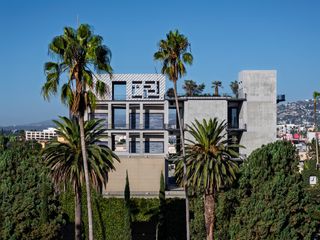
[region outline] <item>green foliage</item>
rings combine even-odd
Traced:
[[[185,91],[186,96],[197,96],[201,95],[205,87],[205,85],[203,83],[198,85],[195,81],[191,80],[185,80],[184,83],[184,85],[182,86]]]
[[[111,240],[119,240],[117,239],[131,240],[130,219],[125,203],[123,199],[103,198],[100,194],[96,193],[92,193],[92,200],[94,231],[94,238],[104,240],[106,239]],[[69,217],[70,225],[73,225],[74,219],[74,195],[71,191],[67,191],[61,195],[61,199],[63,210]],[[85,228],[84,233],[85,239],[87,239],[88,227],[88,221],[86,208],[86,197],[85,190],[83,190],[82,199],[82,213],[83,215],[82,220],[84,224]]]
[[[238,97],[239,84],[237,80],[236,80],[232,82],[231,82],[229,86],[230,86],[230,88],[232,91],[235,97]]]
[[[107,92],[107,86],[100,78],[94,78],[94,73],[91,69],[93,68],[101,73],[112,74],[112,69],[110,65],[111,53],[110,49],[104,45],[102,37],[94,34],[92,28],[86,24],[81,24],[76,30],[71,27],[65,27],[63,35],[55,36],[49,45],[49,53],[56,62],[49,62],[45,63],[44,68],[46,77],[46,81],[42,88],[42,94],[45,99],[49,100],[51,96],[59,93],[58,88],[62,83],[61,75],[66,73],[68,77],[61,88],[61,101],[68,106],[74,115],[83,115],[85,110],[89,106],[94,109],[96,104],[96,95],[103,97]]]
[[[266,145],[254,151],[245,162],[241,168],[241,174],[238,186],[219,196],[217,212],[217,234],[222,234],[219,239],[244,239],[248,240],[253,239],[311,239],[312,234],[316,231],[317,221],[310,215],[315,211],[309,196],[305,191],[302,177],[298,171],[298,157],[295,149],[291,143],[282,141]]]
[[[93,198],[94,233],[95,239],[103,240],[105,239],[112,240],[125,239],[131,239],[131,234],[134,240],[136,238],[150,236],[150,239],[155,239],[156,229],[158,222],[158,215],[160,203],[159,199],[130,198],[132,210],[131,212],[132,224],[132,229],[130,229],[130,220],[124,199],[112,198],[103,198],[100,194],[94,193]],[[165,222],[166,226],[168,226],[165,233],[167,237],[166,240],[178,240],[185,239],[185,203],[183,199],[166,199]],[[74,195],[70,189],[61,195],[61,199],[63,210],[68,216],[70,221],[69,225],[73,226],[74,216]],[[82,206],[84,217],[83,215],[83,220],[85,227],[87,224],[87,220],[86,211],[85,192],[83,192]],[[87,230],[86,228],[85,231],[84,236],[86,236]]]
[[[190,226],[191,240],[201,240],[206,239],[205,219],[204,218],[204,200],[202,195],[197,196],[196,194],[195,196],[190,199],[190,209],[192,213],[193,217],[191,217]]]
[[[232,158],[238,157],[239,154],[232,149],[240,146],[233,144],[226,144],[229,142],[226,138],[226,129],[227,125],[224,121],[218,122],[217,118],[201,121],[200,123],[197,119],[190,127],[188,124],[188,133],[190,133],[194,140],[186,140],[190,143],[186,147],[186,154],[185,159],[187,167],[186,180],[188,187],[196,192],[210,194],[224,186],[224,187],[232,183],[236,179],[236,175],[238,171],[238,165]],[[184,177],[183,160],[182,158],[177,164],[176,173],[178,183],[182,186]]]
[[[65,188],[66,184],[72,184],[72,186],[77,187],[84,185],[85,181],[84,176],[84,172],[83,159],[81,151],[81,144],[80,129],[79,125],[75,119],[71,120],[65,117],[60,117],[60,121],[55,121],[58,135],[63,137],[64,141],[60,142],[56,140],[51,141],[42,152],[42,155],[46,163],[50,169],[50,174],[54,182],[58,186],[62,186]],[[107,146],[99,144],[101,141],[102,135],[105,131],[103,125],[100,120],[93,119],[85,122],[84,127],[87,154],[88,158],[88,168],[91,169],[89,173],[89,177],[92,185],[95,189],[100,190],[106,186],[108,178],[108,172],[115,169],[113,164],[114,160],[119,161],[119,159]]]
[[[166,232],[166,224],[165,220],[166,208],[165,189],[165,184],[164,179],[163,172],[161,172],[160,181],[159,200],[159,208],[158,219],[157,232],[158,236],[157,239],[160,240],[165,240],[167,239]]]
[[[28,143],[16,143],[0,154],[0,174],[1,178],[0,185],[0,194],[1,198],[0,205],[0,214],[1,218],[0,227],[0,233],[1,239],[59,239],[64,222],[61,209],[58,200],[54,194],[53,186],[47,177],[47,170],[40,159],[38,150]]]
[[[175,82],[182,76],[186,74],[186,69],[184,64],[191,65],[193,61],[193,57],[189,51],[189,43],[187,38],[182,34],[180,34],[178,30],[174,30],[176,31],[171,31],[166,35],[166,39],[162,39],[159,43],[159,49],[154,55],[154,59],[162,62],[162,66],[161,73],[166,74],[171,81]]]

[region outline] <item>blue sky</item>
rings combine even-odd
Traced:
[[[278,93],[285,93],[289,101],[310,98],[314,90],[320,90],[320,1],[273,0],[195,1],[180,0],[146,1],[59,1],[29,1],[1,0],[0,7],[0,125],[8,125],[35,122],[54,118],[58,115],[67,115],[66,108],[61,105],[58,97],[52,99],[49,103],[44,101],[40,94],[41,87],[44,82],[43,64],[50,59],[47,53],[47,45],[54,36],[61,34],[64,26],[77,26],[77,15],[81,23],[87,23],[93,26],[96,34],[103,36],[105,44],[112,48],[112,63],[115,73],[154,73],[160,66],[153,61],[153,54],[157,48],[157,43],[170,29],[177,29],[188,37],[192,45],[192,52],[194,56],[194,64],[188,68],[188,75],[183,79],[192,79],[200,83],[204,82],[207,86],[206,91],[214,91],[210,88],[212,80],[222,80],[224,87],[223,92],[230,92],[228,83],[236,79],[239,71],[247,69],[276,69],[278,73]]]

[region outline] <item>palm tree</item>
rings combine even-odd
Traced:
[[[230,84],[230,87],[232,91],[235,96],[235,97],[239,97],[238,96],[239,85],[237,80],[234,80],[236,81],[232,81]]]
[[[76,30],[70,27],[64,27],[64,34],[54,37],[49,46],[49,53],[58,61],[45,63],[44,68],[46,76],[46,81],[42,88],[42,94],[47,101],[51,96],[57,94],[60,83],[60,78],[64,72],[67,77],[61,89],[61,101],[68,106],[72,115],[78,118],[80,129],[81,142],[87,197],[89,233],[89,239],[93,240],[93,228],[90,187],[87,156],[85,144],[84,121],[85,110],[90,106],[94,110],[96,102],[96,93],[100,96],[104,96],[108,90],[105,83],[94,76],[93,68],[100,72],[112,74],[112,69],[110,65],[111,52],[106,46],[102,44],[102,36],[94,35],[89,25],[81,24]]]
[[[170,31],[166,36],[166,39],[160,40],[159,45],[159,50],[154,53],[154,59],[162,62],[162,67],[161,72],[167,75],[170,81],[172,81],[174,85],[174,92],[176,108],[180,132],[181,145],[182,151],[182,155],[185,156],[184,139],[184,135],[183,126],[180,114],[177,93],[177,83],[178,79],[185,75],[186,71],[185,64],[191,65],[193,61],[193,55],[188,51],[190,44],[187,38],[177,30],[174,31]],[[186,206],[186,230],[187,240],[191,239],[190,238],[189,229],[189,203],[187,191],[187,187],[185,184]],[[184,169],[186,173],[186,165]]]
[[[185,80],[184,82],[183,89],[185,90],[186,94],[186,96],[196,96],[200,94],[201,94],[205,87],[205,85],[203,84],[198,85],[197,83],[192,80]]]
[[[220,81],[213,81],[212,84],[212,89],[213,87],[215,91],[214,96],[219,96],[219,87],[222,88],[222,82]]]
[[[317,167],[316,165],[317,169],[319,167],[319,163],[318,148],[318,138],[317,131],[318,131],[317,124],[317,118],[316,114],[317,102],[319,95],[320,97],[320,92],[314,91],[313,95],[314,103],[314,122],[315,128],[314,126],[315,130],[316,146],[316,151]]]
[[[213,119],[203,120],[201,124],[197,119],[191,126],[188,126],[188,131],[194,140],[187,140],[190,144],[186,144],[186,156],[185,156],[187,167],[186,179],[188,187],[194,191],[202,192],[204,196],[204,212],[207,236],[207,240],[211,240],[214,239],[214,231],[215,199],[220,189],[232,183],[236,179],[236,175],[238,171],[238,165],[234,159],[240,155],[232,149],[241,147],[239,145],[233,144],[228,145],[226,134],[227,125],[223,120],[220,124],[216,118]],[[179,183],[183,182],[183,167],[182,161],[179,161],[176,169],[176,175]]]
[[[78,123],[75,119],[71,120],[65,117],[60,117],[61,121],[54,121],[57,126],[57,134],[64,139],[60,142],[57,140],[50,142],[42,152],[43,159],[50,170],[50,174],[56,186],[65,189],[67,185],[71,184],[75,195],[75,239],[81,239],[81,190],[85,181],[84,173],[83,158],[81,146],[81,138],[80,127]],[[95,189],[100,191],[106,186],[108,179],[108,171],[115,170],[114,165],[114,160],[119,161],[119,158],[106,146],[101,144],[100,140],[105,130],[103,127],[102,120],[89,120],[84,123],[84,131],[87,155],[88,159],[89,178],[90,182]]]

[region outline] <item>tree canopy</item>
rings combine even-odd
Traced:
[[[312,234],[316,231],[317,220],[313,218],[312,214],[314,210],[310,196],[304,188],[303,179],[298,170],[298,156],[295,147],[290,143],[280,141],[263,146],[252,153],[241,168],[238,186],[220,195],[218,203],[217,224],[219,239],[311,239]]]
[[[0,174],[1,178],[0,185],[0,194],[1,198],[0,205],[0,233],[1,239],[59,239],[64,222],[62,218],[62,213],[58,199],[54,194],[53,186],[47,176],[47,171],[39,156],[39,147],[33,144],[21,143],[13,146],[4,151],[0,155]]]

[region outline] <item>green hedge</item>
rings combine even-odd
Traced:
[[[108,198],[104,198],[98,194],[93,194],[92,197],[93,217],[94,225],[94,235],[95,239],[104,240],[106,239],[111,240],[116,240],[121,239],[126,240],[130,240],[131,238],[130,220],[128,212],[123,199]],[[69,226],[68,230],[65,234],[64,239],[74,239],[74,198],[73,194],[69,193],[64,193],[61,198],[63,210],[68,215],[69,221]],[[87,223],[86,195],[83,191],[82,198],[82,220],[85,227],[83,235],[86,236],[88,223]],[[85,236],[84,239],[88,239]]]
[[[134,198],[130,200],[131,214],[131,224],[130,221],[129,212],[126,207],[124,199],[112,198],[104,198],[100,195],[94,193],[92,199],[93,203],[94,237],[98,240],[102,239],[115,240],[127,240],[131,239],[135,240],[152,239],[156,239],[156,230],[158,221],[159,199],[152,199]],[[167,228],[166,237],[167,240],[180,240],[185,239],[185,204],[183,199],[166,199],[165,219]],[[64,239],[74,239],[74,196],[70,192],[62,194],[61,199],[63,210],[69,219],[69,222],[67,230],[64,235]],[[82,201],[82,220],[85,226],[87,226],[87,216],[85,192],[83,192]],[[85,229],[83,235],[86,236],[87,229]]]

